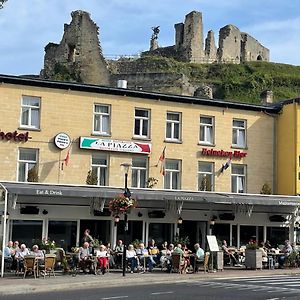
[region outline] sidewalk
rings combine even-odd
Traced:
[[[214,273],[205,273],[201,271],[195,274],[187,274],[183,275],[174,273],[170,274],[161,272],[160,270],[156,270],[151,273],[143,273],[133,274],[127,273],[124,278],[121,271],[113,271],[104,275],[79,274],[74,277],[70,275],[63,275],[57,271],[56,277],[37,278],[38,279],[17,277],[11,274],[6,277],[0,279],[0,295],[15,294],[23,294],[39,292],[64,290],[69,289],[94,288],[105,287],[111,287],[123,285],[135,285],[158,284],[158,283],[165,284],[199,280],[205,280],[223,278],[230,278],[237,277],[237,278],[257,276],[288,275],[300,276],[300,268],[290,269],[278,269],[270,270],[266,269],[262,270],[248,270],[241,268],[234,268]]]

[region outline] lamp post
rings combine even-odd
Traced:
[[[125,276],[126,270],[126,243],[128,227],[128,217],[126,211],[124,214],[124,224],[125,222],[124,229],[124,238],[123,253],[122,262],[123,276]],[[124,195],[126,198],[130,198],[131,197],[131,193],[129,189],[128,188],[128,173],[131,166],[131,164],[127,163],[122,163],[121,165],[124,169],[125,174]]]
[[[177,227],[178,241],[180,238],[180,231],[183,221],[182,217],[180,216],[177,221]]]

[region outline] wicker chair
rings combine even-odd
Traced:
[[[40,270],[44,278],[47,276],[45,275],[49,275],[49,277],[50,277],[52,273],[55,278],[55,274],[54,270],[56,261],[56,255],[50,254],[46,254],[44,260],[44,264],[40,266]]]
[[[36,279],[37,267],[35,256],[25,256],[24,259],[24,274],[23,278],[25,278],[31,271],[33,274]]]

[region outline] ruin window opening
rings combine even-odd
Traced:
[[[261,55],[258,55],[257,57],[257,61],[262,61],[262,59]]]
[[[75,45],[68,44],[68,62],[75,62],[75,54],[76,50]]]

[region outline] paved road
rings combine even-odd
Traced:
[[[95,288],[76,290],[72,290],[71,285],[69,290],[59,292],[13,295],[7,295],[0,298],[7,300],[34,300],[41,299],[45,300],[49,299],[54,300],[111,300],[125,299],[132,300],[186,300],[184,299],[235,300],[245,299],[264,300],[300,299],[300,276],[289,276],[283,275],[279,276],[252,277],[239,279],[233,278],[225,279],[195,280],[170,284],[161,284],[129,286],[121,286],[109,288]]]

